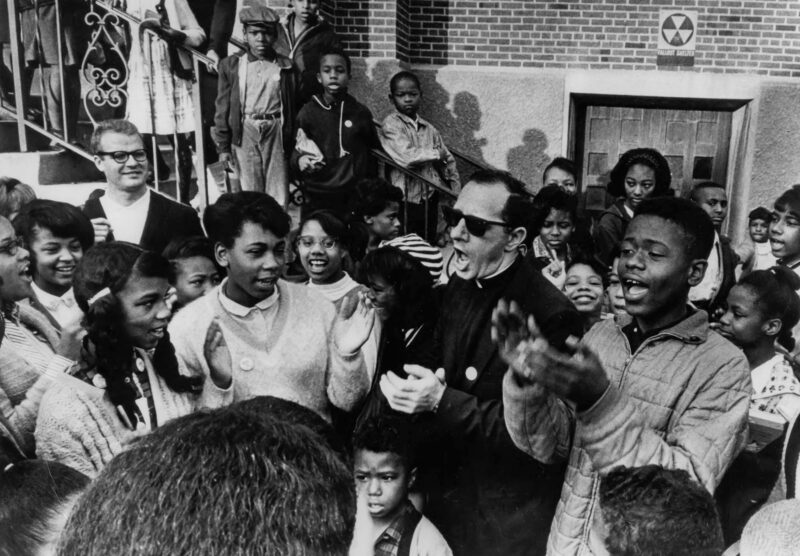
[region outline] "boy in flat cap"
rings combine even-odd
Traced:
[[[286,153],[292,153],[294,138],[293,124],[296,112],[294,104],[297,75],[290,59],[275,52],[273,46],[277,38],[279,18],[276,12],[264,6],[250,6],[242,9],[239,15],[248,49],[228,57],[220,63],[214,137],[221,161],[233,164],[238,172],[242,189],[268,193],[285,208],[288,200],[288,166]]]

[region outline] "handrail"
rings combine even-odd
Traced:
[[[489,164],[483,161],[479,161],[478,159],[459,150],[449,145],[447,147],[450,152],[456,157],[461,159],[481,169],[488,170],[499,170],[494,166]]]
[[[494,166],[490,165],[462,152],[455,148],[449,145],[445,145],[446,147],[454,157],[459,158],[481,169],[488,170],[498,170]],[[430,182],[423,177],[418,175],[412,175],[412,177],[429,183],[435,187],[439,187],[431,182]],[[373,124],[377,129],[381,129],[382,125],[379,121],[373,119]],[[394,165],[400,170],[407,170],[413,174],[413,172],[404,167],[395,164]]]
[[[420,174],[406,167],[402,166],[396,162],[387,154],[379,149],[373,148],[371,151],[372,155],[384,163],[414,179],[421,181],[424,185],[455,199],[457,195],[450,190],[435,183],[429,180]]]

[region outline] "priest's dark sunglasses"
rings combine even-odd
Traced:
[[[483,237],[491,225],[506,227],[511,227],[507,222],[487,220],[476,216],[468,215],[458,210],[446,206],[442,206],[442,212],[445,223],[450,227],[455,227],[463,218],[467,231],[472,235],[478,237]]]
[[[123,164],[127,162],[128,158],[132,156],[135,161],[140,162],[144,162],[147,158],[146,151],[143,149],[139,149],[132,151],[113,151],[115,152],[98,151],[95,153],[99,156],[110,156],[117,164]]]

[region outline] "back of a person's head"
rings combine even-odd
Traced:
[[[11,219],[27,204],[36,199],[36,195],[32,187],[15,178],[7,177],[0,177],[0,215],[5,217]]]
[[[216,243],[220,243],[227,247],[231,247],[239,236],[245,223],[249,222],[260,226],[280,238],[287,236],[290,228],[290,218],[274,198],[264,193],[252,191],[242,191],[234,193],[225,193],[213,204],[206,208],[203,218],[205,229],[210,239]]]
[[[655,216],[672,223],[682,230],[686,244],[686,253],[690,260],[697,259],[707,259],[713,246],[715,234],[713,223],[707,213],[695,203],[686,199],[671,197],[653,197],[644,199],[636,210],[634,218],[648,216]]]
[[[15,231],[25,242],[29,247],[34,241],[36,234],[43,230],[48,230],[55,237],[64,239],[75,238],[80,242],[81,246],[85,251],[94,244],[94,232],[91,222],[78,208],[71,204],[45,199],[36,199],[23,206],[14,220]]]
[[[312,411],[298,406],[286,416],[281,409],[263,410],[256,400],[211,411],[201,411],[166,423],[111,460],[75,506],[59,542],[59,554],[124,554],[128,555],[181,554],[345,555],[352,538],[356,507],[351,468],[309,421],[319,424],[316,416],[301,420],[296,414]]]
[[[378,215],[393,203],[401,204],[403,200],[403,192],[400,188],[393,185],[381,178],[368,178],[359,181],[356,185],[356,193],[353,203],[352,212],[357,218],[370,217]]]
[[[739,545],[739,556],[796,556],[800,551],[800,499],[788,499],[766,505],[753,515],[744,527]]]
[[[89,478],[64,464],[40,460],[24,460],[6,466],[0,473],[0,556],[33,556],[52,553],[53,549],[72,505],[80,493],[89,483]]]
[[[721,526],[713,497],[684,470],[669,470],[655,464],[632,468],[618,467],[601,478],[599,495],[601,512],[606,528],[606,547],[612,556],[719,556],[724,548]]]

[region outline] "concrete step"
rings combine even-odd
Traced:
[[[13,177],[31,185],[44,187],[53,185],[98,182],[104,181],[102,173],[97,169],[93,162],[70,151],[42,151],[22,153],[16,152],[0,153],[0,175]]]

